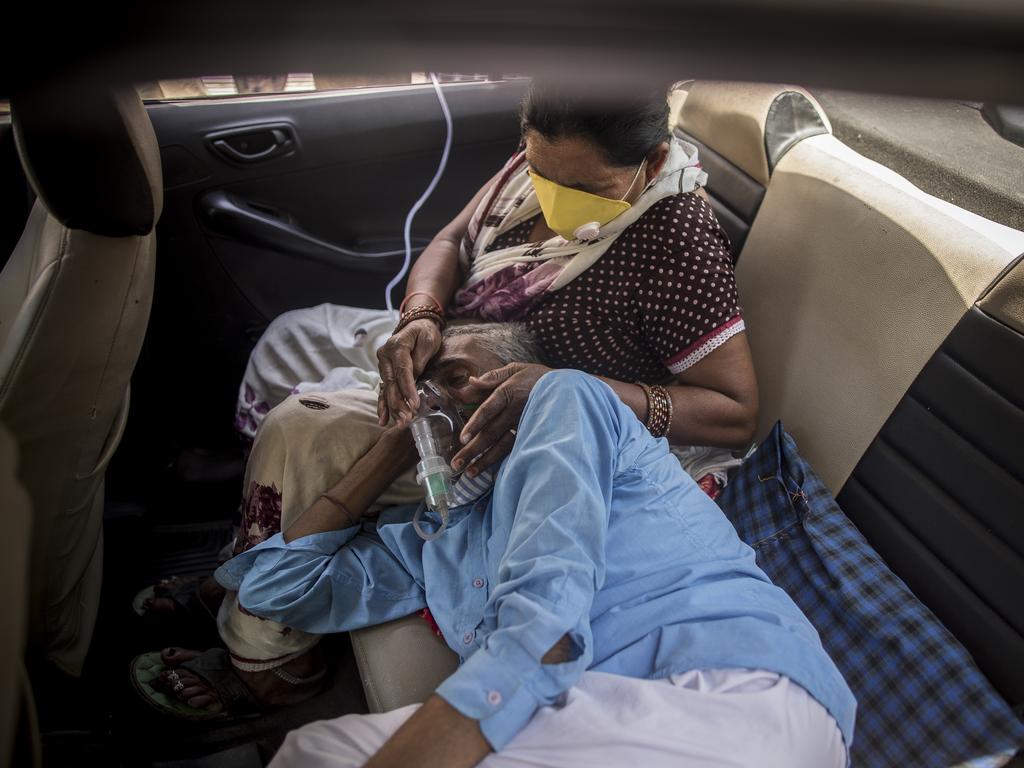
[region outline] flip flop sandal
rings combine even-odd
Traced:
[[[160,674],[168,669],[163,663],[160,652],[152,652],[139,655],[130,664],[130,674],[133,686],[139,695],[149,704],[164,715],[187,721],[217,721],[253,718],[274,707],[263,704],[256,699],[235,672],[227,651],[221,648],[214,648],[204,652],[192,660],[181,663],[179,667],[190,671],[205,680],[209,687],[215,690],[224,707],[220,713],[194,707],[158,687]],[[326,668],[311,676],[300,678],[282,670],[273,670],[278,677],[293,685],[304,685],[318,681],[326,675]]]

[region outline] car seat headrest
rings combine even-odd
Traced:
[[[678,113],[678,128],[706,145],[763,185],[767,185],[772,171],[785,152],[802,139],[832,131],[827,117],[815,98],[802,88],[782,85],[710,81],[690,81],[677,85],[674,99]]]
[[[113,237],[149,234],[161,213],[163,189],[159,147],[144,106],[133,89],[118,89],[77,81],[44,84],[11,96],[11,110],[15,139],[26,176],[47,210],[67,227]]]

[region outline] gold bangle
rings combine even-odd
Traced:
[[[659,417],[656,425],[652,424],[650,428],[653,435],[657,437],[665,437],[671,428],[674,405],[669,392],[664,386],[658,385],[654,385],[651,389],[653,394],[658,402],[657,408]]]
[[[636,384],[643,389],[647,398],[647,414],[643,422],[651,434],[655,437],[663,437],[668,433],[672,421],[673,405],[670,395],[665,387],[658,385],[649,386],[641,381]]]

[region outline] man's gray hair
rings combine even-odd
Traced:
[[[481,346],[499,358],[504,366],[512,362],[526,363],[543,363],[540,345],[534,334],[522,323],[503,322],[505,323],[474,323],[448,326],[443,334],[443,338],[448,339],[463,336],[473,336]]]

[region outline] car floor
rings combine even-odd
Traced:
[[[212,623],[203,631],[189,630],[187,623],[141,618],[131,610],[133,595],[162,576],[209,575],[216,566],[218,553],[230,539],[234,508],[223,504],[230,495],[225,488],[240,489],[240,475],[231,470],[226,484],[195,482],[197,476],[224,477],[223,462],[204,468],[192,456],[190,482],[173,483],[149,505],[108,499],[104,527],[104,585],[98,620],[83,675],[77,680],[51,669],[31,669],[43,740],[43,768],[89,765],[157,768],[214,766],[245,768],[265,765],[290,730],[311,721],[368,711],[348,635],[324,638],[328,670],[324,691],[303,704],[271,710],[261,716],[225,722],[187,722],[166,717],[143,701],[132,687],[128,666],[136,655],[174,645],[205,650],[217,641]],[[212,516],[208,504],[192,505],[194,519],[169,519],[167,500],[201,496],[219,498],[220,516]]]

